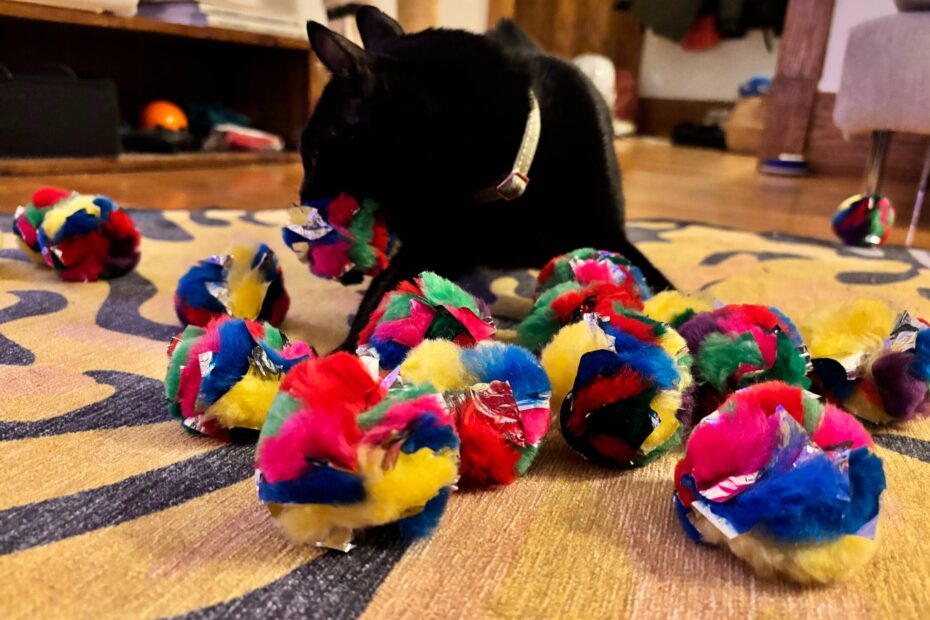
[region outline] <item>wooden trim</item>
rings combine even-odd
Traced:
[[[732,108],[733,102],[727,101],[713,101],[646,98],[639,98],[636,118],[638,133],[643,135],[670,136],[675,126],[680,123],[687,122],[702,124],[708,111],[717,108]]]
[[[766,126],[760,151],[760,162],[784,153],[804,154],[817,85],[821,75],[834,7],[834,0],[791,0],[788,5],[784,30],[781,40],[775,78],[771,89],[767,106]]]
[[[300,161],[296,152],[254,153],[215,153],[193,152],[174,154],[124,154],[114,158],[59,158],[37,159],[0,159],[0,176],[17,176],[89,173],[117,173],[173,170],[186,169],[209,169],[262,164],[271,164],[294,163]]]
[[[171,36],[218,41],[266,47],[304,50],[309,49],[308,42],[302,39],[213,27],[184,25],[137,17],[124,17],[108,14],[100,14],[76,10],[0,0],[0,17],[5,17],[68,24],[79,26],[121,30]]]

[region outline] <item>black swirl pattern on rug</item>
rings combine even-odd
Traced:
[[[32,365],[35,361],[35,356],[31,351],[11,340],[2,334],[0,334],[0,365],[10,365],[27,366]]]
[[[6,323],[30,317],[51,314],[58,312],[66,307],[68,302],[64,296],[54,292],[39,290],[18,290],[9,292],[20,299],[13,305],[0,310],[0,324]],[[35,356],[33,352],[13,341],[0,333],[0,364],[27,366],[35,363]]]
[[[792,253],[780,252],[756,251],[742,250],[744,251],[728,251],[713,253],[702,259],[700,265],[705,266],[714,266],[720,264],[729,259],[738,256],[750,256],[756,258],[757,261],[762,262],[785,259],[792,259],[811,260],[810,257]]]
[[[681,221],[681,222],[649,218],[644,219],[639,219],[635,222],[628,222],[626,226],[627,237],[632,242],[637,245],[644,242],[665,243],[671,243],[668,239],[664,238],[663,234],[687,228],[692,223]],[[659,228],[656,228],[642,225],[641,224],[655,222],[663,225]]]
[[[363,613],[377,590],[403,555],[410,543],[401,540],[388,528],[380,528],[357,540],[358,547],[348,554],[332,551],[306,563],[277,580],[237,598],[176,617],[175,620],[218,620],[224,618],[326,618],[340,620],[355,619]]]
[[[50,436],[81,431],[107,429],[140,425],[164,421],[168,419],[163,382],[131,373],[106,370],[84,372],[98,383],[116,387],[116,392],[103,400],[52,418],[32,421],[0,421],[0,440],[8,440]]]
[[[9,292],[20,300],[11,306],[0,309],[0,324],[35,316],[50,314],[63,310],[68,304],[67,300],[63,295],[51,291],[39,290],[14,290]]]
[[[112,526],[169,508],[247,479],[254,474],[254,446],[231,444],[181,462],[140,474],[110,485],[0,511],[0,555],[11,553],[86,533],[100,528]]]
[[[127,209],[141,235],[145,238],[161,241],[182,242],[193,240],[193,236],[175,223],[167,219],[164,212],[160,210]]]
[[[183,328],[179,326],[160,323],[141,316],[140,311],[141,305],[158,293],[155,285],[135,270],[121,277],[108,280],[109,292],[107,297],[96,314],[96,324],[104,329],[163,342],[167,342]]]
[[[919,276],[920,266],[912,263],[906,271],[896,273],[880,272],[841,272],[836,274],[836,280],[842,283],[849,284],[872,285],[882,285],[903,282]]]
[[[256,218],[256,212],[252,211],[247,211],[238,217],[239,220],[243,222],[258,226],[272,228],[276,228],[277,225],[261,221]]]
[[[20,250],[16,249],[0,249],[0,258],[19,261],[22,262],[30,263],[32,262],[26,254]]]
[[[875,443],[882,447],[893,451],[922,461],[926,463],[930,463],[930,442],[912,437],[892,434],[873,434],[873,439]]]
[[[194,210],[189,212],[191,221],[203,226],[214,227],[228,227],[231,223],[224,219],[215,218],[210,216],[209,212],[218,208],[216,207],[207,207],[200,210]]]

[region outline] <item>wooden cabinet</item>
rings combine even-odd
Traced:
[[[20,160],[0,159],[0,175],[106,171],[209,167],[248,162],[295,160],[300,131],[311,109],[312,91],[318,91],[322,84],[310,74],[319,75],[306,40],[217,28],[177,25],[148,19],[97,14],[0,0],[0,62],[15,73],[35,71],[52,64],[67,64],[80,76],[112,79],[117,85],[121,120],[135,125],[142,106],[154,99],[221,103],[250,117],[254,126],[283,136],[290,152],[270,154],[243,154],[125,155],[115,159],[63,160]]]

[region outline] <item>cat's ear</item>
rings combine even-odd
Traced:
[[[344,37],[313,21],[308,21],[307,26],[308,37],[311,47],[323,64],[335,77],[362,82],[366,82],[372,79],[372,57],[360,47]]]
[[[367,50],[377,49],[383,42],[405,34],[401,25],[375,6],[365,5],[358,9],[356,16],[356,23],[364,45]]]

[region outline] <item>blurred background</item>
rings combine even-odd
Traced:
[[[306,44],[305,21],[313,18],[357,41],[353,15],[360,3],[324,0],[0,0],[0,175],[191,168],[295,161],[298,133],[328,77]],[[730,151],[756,157],[760,171],[778,174],[814,174],[853,179],[861,177],[869,149],[869,132],[845,136],[832,119],[847,40],[856,25],[899,11],[894,0],[380,0],[372,3],[397,19],[409,33],[431,27],[461,28],[481,33],[504,17],[512,18],[547,51],[576,61],[593,80],[614,110],[616,135],[656,137],[680,145]],[[928,139],[921,134],[902,132],[894,134],[884,165],[885,176],[907,189],[889,188],[904,203],[911,199]]]

